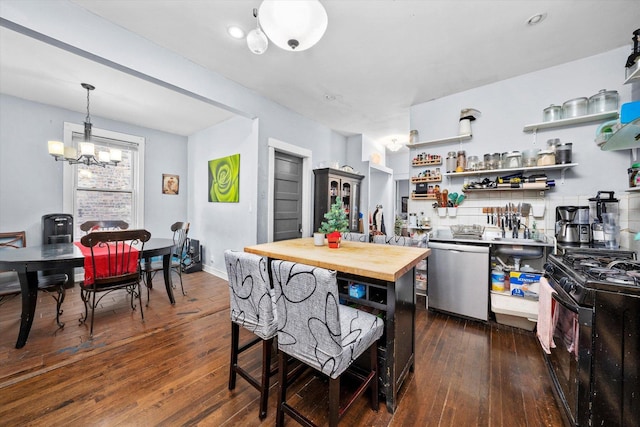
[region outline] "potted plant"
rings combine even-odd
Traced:
[[[325,221],[322,222],[319,232],[327,234],[328,243],[330,248],[339,248],[341,236],[341,232],[345,232],[348,231],[348,222],[347,215],[342,206],[342,201],[340,197],[338,197],[333,205],[332,203],[330,210],[324,215]]]

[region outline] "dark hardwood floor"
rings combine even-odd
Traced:
[[[274,425],[277,386],[271,388],[268,417],[261,423],[258,418],[258,392],[239,377],[235,391],[227,390],[230,337],[229,305],[227,282],[204,272],[183,275],[186,297],[177,289],[175,306],[170,305],[160,279],[153,290],[149,307],[144,307],[145,323],[141,321],[139,311],[132,312],[123,292],[112,294],[106,298],[96,316],[93,341],[88,338],[88,326],[77,324],[82,308],[77,287],[68,291],[62,318],[66,325],[58,331],[55,321],[55,303],[49,295],[41,294],[31,334],[24,349],[14,349],[20,318],[20,297],[0,301],[0,424],[7,426],[106,426],[129,425],[141,426],[176,425],[233,426]],[[532,333],[499,325],[468,321],[419,309],[417,313],[416,366],[401,389],[399,407],[392,416],[381,403],[379,412],[371,411],[366,396],[348,413],[343,424],[348,426],[561,426],[562,420],[552,394],[551,385],[537,341]],[[290,400],[321,424],[326,422],[327,382],[307,371],[289,390],[296,395]],[[241,359],[255,369],[259,368],[260,352],[256,351]],[[297,425],[290,418],[286,425]]]

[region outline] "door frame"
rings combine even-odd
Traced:
[[[274,225],[273,227],[274,214],[275,176],[274,177],[275,161],[275,152],[277,151],[293,155],[302,158],[302,237],[310,236],[312,232],[311,217],[311,211],[312,189],[310,176],[312,172],[312,151],[272,138],[268,138],[268,185],[267,208],[267,242],[273,242]]]

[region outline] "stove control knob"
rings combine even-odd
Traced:
[[[545,272],[550,276],[553,275],[554,271],[555,271],[554,266],[550,263],[545,263],[543,267],[544,267]]]
[[[575,285],[570,279],[566,277],[562,277],[559,281],[559,284],[562,288],[563,289],[568,292],[575,290]]]

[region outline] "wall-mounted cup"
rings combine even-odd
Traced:
[[[457,213],[457,207],[448,207],[447,210],[448,216],[452,218],[456,217]]]
[[[440,207],[436,209],[438,210],[438,216],[441,217],[446,217],[447,213],[447,208],[445,207]]]

